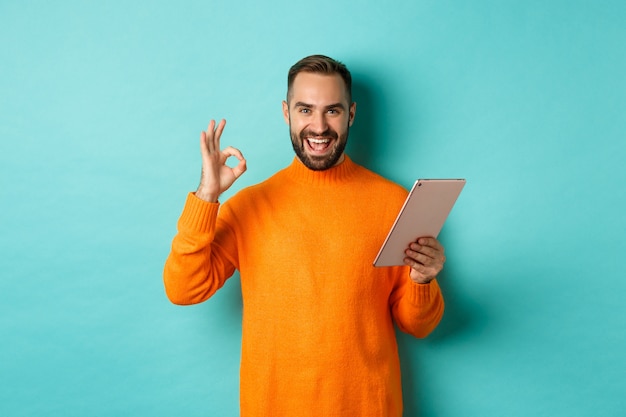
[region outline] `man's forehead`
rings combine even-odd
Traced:
[[[347,101],[345,83],[339,74],[325,74],[306,72],[301,72],[295,78],[291,90],[291,98],[297,100],[308,97],[311,99],[326,99],[332,101]]]

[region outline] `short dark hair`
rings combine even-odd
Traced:
[[[297,75],[301,72],[320,73],[318,74],[331,75],[336,74],[340,75],[344,82],[349,103],[347,104],[352,104],[352,78],[350,72],[344,64],[332,58],[322,55],[311,55],[300,60],[289,69],[288,77],[287,102],[289,99],[293,83]]]

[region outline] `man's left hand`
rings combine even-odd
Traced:
[[[411,243],[405,252],[406,256],[404,260],[405,264],[411,267],[410,276],[415,283],[426,284],[435,278],[443,268],[443,265],[446,259],[444,253],[444,249],[437,239],[430,237],[421,237],[415,242]]]

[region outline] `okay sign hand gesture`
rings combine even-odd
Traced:
[[[211,120],[206,131],[201,132],[200,139],[200,147],[202,158],[202,172],[200,184],[196,193],[197,197],[206,201],[217,202],[219,196],[231,186],[246,170],[246,161],[239,150],[229,146],[220,151],[220,138],[227,122],[223,118],[217,126],[215,120]],[[236,157],[240,162],[233,168],[229,167],[226,163],[229,157]]]

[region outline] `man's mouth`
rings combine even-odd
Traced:
[[[326,151],[328,147],[329,147],[331,142],[331,138],[327,138],[309,137],[304,140],[307,142],[310,149],[316,152],[322,152]]]

